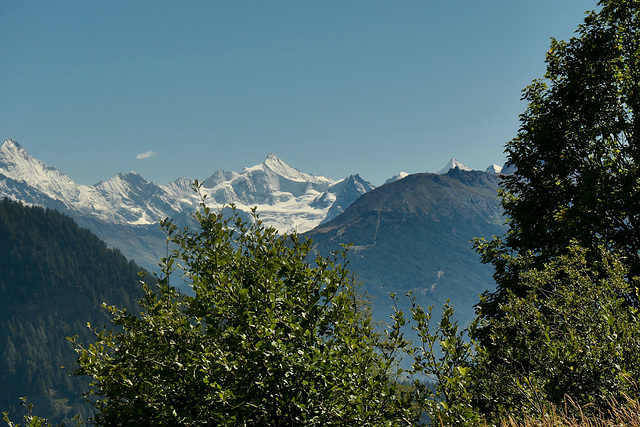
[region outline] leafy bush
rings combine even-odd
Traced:
[[[345,266],[344,252],[325,258],[311,256],[309,241],[301,242],[295,234],[278,236],[275,229],[263,227],[257,217],[248,224],[235,213],[226,218],[203,206],[202,212],[195,214],[200,230],[178,230],[170,221],[163,222],[171,243],[177,247],[163,262],[166,276],[155,290],[145,286],[146,296],[141,300],[142,314],[136,317],[114,307],[108,307],[120,332],[96,330],[96,343],[80,348],[78,374],[91,376],[97,412],[94,420],[97,425],[117,425],[142,423],[190,425],[395,425],[412,422],[414,418],[409,396],[393,380],[395,361],[390,352],[381,351],[381,340],[365,304]],[[183,295],[169,285],[168,279],[176,265],[193,285],[194,296]]]
[[[507,260],[522,269],[519,285],[528,290],[524,297],[509,290],[505,301],[500,303],[501,316],[482,320],[472,332],[482,335],[486,343],[478,348],[474,373],[477,380],[475,395],[480,406],[495,416],[504,416],[516,410],[533,416],[547,413],[551,405],[562,406],[567,399],[580,406],[585,414],[597,414],[610,409],[610,402],[623,401],[633,394],[635,389],[630,379],[640,377],[640,324],[637,310],[631,302],[638,297],[638,281],[627,277],[628,270],[617,255],[600,248],[596,262],[586,249],[573,244],[568,249],[568,254],[559,257],[539,269],[530,267],[531,257],[518,257]]]

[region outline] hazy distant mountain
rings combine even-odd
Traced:
[[[328,211],[326,216],[322,222],[322,224],[336,217],[340,214],[354,202],[365,193],[374,189],[375,187],[368,182],[362,179],[358,173],[349,177],[332,185],[321,197],[322,200],[331,200],[330,195],[334,195],[334,201]]]
[[[384,184],[387,184],[402,179],[410,174],[406,173],[401,171],[401,172],[386,180]]]
[[[504,219],[497,195],[499,178],[495,174],[477,171],[465,171],[455,167],[443,175],[433,174],[415,174],[377,188],[363,195],[339,216],[307,233],[320,253],[327,253],[340,248],[339,243],[354,243],[349,255],[349,267],[364,282],[366,290],[375,297],[375,312],[384,317],[390,313],[388,292],[397,292],[400,297],[411,290],[423,306],[434,304],[439,307],[446,299],[451,299],[461,320],[470,321],[479,294],[494,287],[491,268],[480,263],[470,241],[473,237],[487,237],[504,234]]]
[[[494,164],[492,164],[485,170],[486,172],[495,174],[499,174],[501,173],[503,168],[501,166]]]

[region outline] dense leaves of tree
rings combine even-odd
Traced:
[[[637,358],[639,343],[636,308],[639,300],[634,278],[640,271],[640,0],[601,0],[597,11],[589,13],[569,43],[553,39],[547,57],[547,71],[543,79],[535,82],[524,91],[524,99],[530,103],[521,118],[521,127],[517,137],[507,144],[508,161],[517,169],[503,181],[502,203],[509,218],[510,231],[501,239],[479,241],[477,246],[483,261],[494,265],[497,290],[483,297],[478,306],[480,319],[473,332],[479,343],[477,376],[480,393],[476,396],[484,410],[494,414],[503,409],[524,408],[538,412],[547,403],[559,404],[567,396],[595,411],[602,409],[626,390],[623,385],[626,374],[639,375]]]
[[[202,212],[194,214],[200,229],[180,229],[165,221],[170,241],[177,246],[172,255],[163,261],[167,274],[176,264],[193,287],[193,296],[181,294],[163,280],[156,289],[146,288],[146,295],[141,301],[142,313],[138,318],[116,308],[109,309],[122,332],[97,331],[97,342],[80,349],[78,373],[92,377],[97,412],[96,425],[155,424],[200,425],[397,425],[411,422],[415,417],[409,398],[393,378],[395,345],[385,347],[348,271],[344,267],[344,253],[327,258],[311,256],[310,241],[301,242],[295,234],[279,236],[273,228],[264,228],[258,218],[248,224],[237,215],[226,218],[203,207]]]
[[[479,347],[475,362],[475,400],[483,410],[496,416],[514,413],[514,409],[539,416],[549,410],[549,405],[564,405],[566,398],[581,405],[585,413],[597,413],[608,408],[612,403],[625,401],[626,397],[637,397],[637,386],[634,382],[640,375],[640,320],[638,310],[629,304],[629,295],[638,298],[638,280],[629,280],[627,268],[619,257],[602,248],[587,257],[587,249],[570,244],[567,254],[559,256],[540,269],[533,267],[534,261],[532,255],[507,259],[521,270],[518,287],[527,289],[525,298],[517,296],[518,289],[508,290],[504,303],[500,305],[501,316],[481,321],[477,329],[489,335],[485,339],[491,344]]]
[[[517,137],[505,145],[509,163],[516,167],[514,174],[503,180],[503,205],[510,220],[510,231],[505,240],[505,248],[519,254],[532,251],[544,260],[564,252],[572,240],[577,239],[581,245],[591,248],[601,245],[621,251],[634,272],[639,269],[640,231],[640,2],[633,0],[602,0],[598,11],[589,13],[577,32],[578,36],[567,42],[553,39],[546,58],[547,70],[544,79],[536,81],[524,91],[524,99],[530,103],[521,118],[521,126]]]
[[[110,301],[130,310],[141,293],[138,273],[140,268],[128,261],[118,252],[110,249],[92,233],[79,227],[69,218],[55,211],[26,206],[5,198],[0,203],[0,328],[0,408],[13,414],[22,413],[19,397],[28,396],[37,409],[55,421],[78,414],[90,415],[91,407],[85,404],[82,392],[86,390],[87,380],[70,376],[76,357],[73,346],[66,340],[67,336],[79,334],[88,339],[91,335],[85,332],[87,320],[97,324],[109,323],[109,315],[101,307],[102,301]]]

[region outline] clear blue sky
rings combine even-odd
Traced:
[[[569,39],[584,17],[584,11],[595,8],[596,0],[470,0],[208,1],[0,0],[0,142],[13,137],[32,155],[64,172],[80,184],[93,184],[121,172],[136,171],[147,179],[163,185],[181,176],[204,179],[218,169],[235,170],[261,162],[271,151],[302,171],[338,179],[357,172],[377,186],[401,170],[412,173],[438,171],[452,156],[477,170],[504,161],[503,146],[518,130],[518,116],[526,106],[520,101],[521,89],[544,73],[544,57],[550,38]]]

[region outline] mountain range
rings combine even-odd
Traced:
[[[57,208],[70,213],[74,216],[91,217],[107,223],[125,225],[151,225],[166,217],[174,217],[182,212],[193,212],[201,201],[192,188],[193,179],[181,178],[166,185],[158,185],[146,180],[135,172],[118,174],[110,179],[93,185],[78,185],[62,172],[45,164],[31,156],[16,140],[8,139],[0,147],[0,194],[34,204]],[[241,211],[257,206],[264,223],[283,231],[293,230],[306,231],[338,214],[355,198],[374,187],[356,174],[339,181],[324,177],[318,177],[298,171],[273,154],[269,154],[262,164],[245,168],[241,172],[217,171],[202,182],[202,192],[208,195],[207,203],[212,206],[234,203]]]
[[[194,191],[192,179],[182,178],[165,185],[158,185],[145,179],[135,172],[118,174],[110,179],[93,185],[79,185],[61,171],[45,164],[32,156],[15,140],[7,139],[0,147],[0,198],[6,197],[26,203],[55,209],[72,217],[82,226],[91,230],[113,247],[118,248],[128,257],[136,260],[148,269],[153,270],[165,249],[164,236],[157,226],[159,220],[168,217],[184,225],[189,214],[194,212],[201,201],[200,196]],[[336,216],[361,195],[375,187],[356,174],[338,181],[304,173],[290,166],[273,154],[269,154],[263,163],[235,172],[218,170],[202,182],[202,193],[208,196],[206,200],[208,207],[219,207],[233,203],[239,209],[246,212],[255,206],[264,224],[282,231],[306,231]]]
[[[340,248],[341,243],[353,243],[349,256],[350,268],[364,283],[365,289],[374,299],[376,318],[388,318],[390,303],[387,293],[394,292],[401,296],[410,291],[422,306],[440,305],[449,298],[457,308],[460,320],[465,322],[473,318],[473,307],[480,293],[494,286],[489,267],[481,264],[472,249],[471,238],[504,234],[506,230],[497,194],[501,167],[492,164],[486,171],[474,171],[453,158],[439,173],[408,174],[401,172],[377,188],[356,174],[338,181],[301,172],[270,153],[263,163],[235,172],[218,170],[200,184],[208,206],[219,207],[231,203],[245,213],[255,206],[262,222],[282,232],[296,230],[311,238],[317,251],[325,255]],[[189,225],[190,217],[201,201],[190,179],[182,178],[166,185],[158,185],[133,172],[122,174],[90,186],[76,184],[67,175],[31,156],[14,140],[8,138],[0,148],[0,196],[57,210],[70,216],[81,226],[90,230],[107,243],[149,270],[157,270],[158,260],[166,254],[166,237],[158,225],[158,220],[169,216],[178,225]]]
[[[128,257],[135,260],[149,270],[155,270],[159,258],[165,251],[164,236],[157,226],[158,220],[168,217],[182,225],[186,224],[189,214],[195,211],[201,201],[200,196],[194,191],[192,178],[180,178],[166,185],[159,185],[146,180],[136,172],[122,173],[93,185],[79,185],[62,172],[33,157],[16,140],[8,139],[0,147],[0,198],[7,197],[29,204],[56,209],[72,217],[82,226],[91,230],[111,246],[119,249]],[[255,206],[264,225],[276,227],[280,232],[291,231],[305,232],[338,216],[362,195],[374,189],[373,185],[356,174],[337,181],[326,177],[311,175],[295,169],[274,154],[269,154],[262,164],[244,168],[241,172],[218,170],[202,182],[202,193],[208,196],[206,200],[208,207],[219,207],[232,203],[239,209],[246,212]],[[453,158],[443,169],[444,173],[452,168],[471,170]],[[407,177],[407,173],[402,172],[386,181],[391,182]]]

